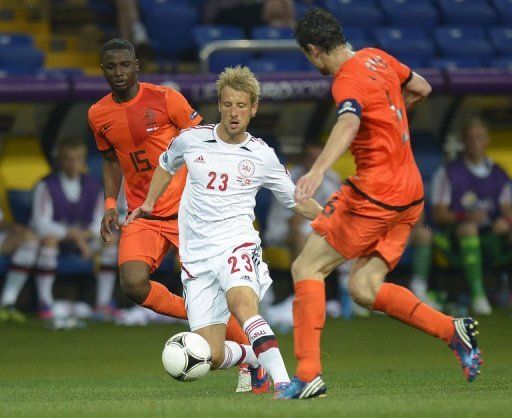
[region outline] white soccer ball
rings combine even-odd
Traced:
[[[208,343],[204,338],[197,334],[192,332],[182,332],[173,336],[166,342],[162,355],[163,366],[170,376],[180,381],[188,382],[197,380],[203,377],[209,372],[211,365],[211,349]]]

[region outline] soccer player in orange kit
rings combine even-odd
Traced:
[[[139,65],[132,44],[122,39],[113,39],[104,44],[101,50],[101,66],[105,78],[113,91],[90,107],[88,115],[90,127],[94,134],[98,148],[104,157],[103,176],[105,195],[105,211],[100,232],[105,242],[111,240],[113,229],[119,229],[116,202],[124,175],[124,186],[129,212],[143,204],[154,171],[158,164],[159,155],[167,149],[171,140],[183,129],[193,127],[202,121],[201,117],[180,93],[170,88],[137,81]],[[187,316],[183,298],[173,294],[163,285],[150,279],[150,273],[156,269],[169,249],[178,247],[178,209],[187,174],[186,168],[177,172],[167,190],[157,202],[151,215],[136,221],[121,230],[119,249],[120,284],[125,295],[134,302],[161,314],[186,320]],[[232,318],[228,324],[226,338],[247,345],[248,340],[237,321]]]
[[[481,361],[476,339],[476,322],[471,318],[452,318],[430,308],[405,287],[384,283],[385,275],[396,266],[405,248],[410,231],[419,218],[423,209],[423,184],[411,150],[406,111],[427,97],[432,89],[426,80],[382,50],[366,48],[356,52],[348,45],[338,21],[325,10],[316,8],[309,10],[295,27],[295,38],[306,56],[323,75],[333,75],[332,93],[337,107],[337,119],[324,148],[309,172],[297,181],[295,200],[300,203],[313,195],[323,180],[324,174],[346,149],[350,148],[356,162],[356,173],[333,195],[322,213],[312,223],[313,229],[301,253],[292,265],[295,293],[293,310],[295,354],[298,361],[297,371],[288,388],[276,397],[282,399],[311,398],[325,395],[326,387],[321,374],[320,339],[325,320],[325,296],[324,279],[337,266],[349,259],[355,259],[350,275],[349,290],[353,299],[362,306],[384,313],[446,342],[457,356],[468,381],[474,380],[478,374]]]

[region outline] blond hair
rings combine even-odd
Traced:
[[[250,94],[251,102],[252,104],[258,102],[260,91],[260,86],[258,81],[252,72],[249,67],[237,65],[236,67],[227,67],[219,76],[216,82],[217,93],[220,100],[221,91],[224,87],[228,86],[237,91],[242,91]]]

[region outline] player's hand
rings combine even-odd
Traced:
[[[101,236],[105,242],[109,242],[112,236],[112,229],[119,229],[118,219],[119,217],[117,209],[113,208],[111,209],[107,209],[104,214],[101,224]]]
[[[302,203],[313,196],[323,181],[324,177],[324,173],[314,171],[310,171],[301,177],[300,177],[296,184],[295,195],[295,202],[298,204]]]
[[[482,209],[476,209],[469,212],[468,213],[466,217],[467,220],[470,221],[477,223],[479,225],[485,223],[488,219],[488,213],[486,210]]]
[[[153,210],[153,205],[150,205],[145,202],[142,206],[140,206],[133,210],[129,216],[128,216],[123,225],[123,226],[127,226],[136,219],[139,218],[143,217],[146,215],[150,215]]]
[[[505,218],[501,217],[495,220],[492,228],[494,233],[497,235],[504,235],[508,233],[511,229],[510,225]]]

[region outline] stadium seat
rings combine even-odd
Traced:
[[[382,13],[374,0],[326,0],[325,3],[326,9],[330,12],[345,25],[355,26],[365,30],[370,30],[381,24],[384,18]]]
[[[297,19],[299,19],[304,16],[308,9],[312,8],[313,7],[320,7],[325,8],[325,1],[323,0],[295,0],[294,2],[295,14]]]
[[[430,60],[430,66],[442,70],[452,69],[471,68],[478,68],[484,66],[481,61],[475,58],[459,57],[443,57],[439,58],[435,58]]]
[[[293,50],[275,51],[269,50],[269,52],[261,52],[258,56],[259,59],[252,63],[263,72],[267,71],[271,71],[270,68],[275,67],[277,71],[300,71],[304,60],[304,56],[302,52],[298,50]],[[290,28],[274,28],[266,26],[260,26],[253,29],[251,35],[252,39],[259,40],[293,40],[293,30]]]
[[[32,46],[21,46],[12,45],[8,46],[0,46],[0,70],[10,75],[26,75],[34,73],[43,68],[44,58],[44,53],[40,50]]]
[[[362,29],[354,27],[344,27],[343,32],[347,41],[351,44],[354,49],[357,50],[367,47],[372,46],[373,42],[368,38],[366,34]]]
[[[26,34],[8,33],[0,33],[0,48],[12,46],[21,47],[30,47],[34,45],[32,36]]]
[[[224,25],[202,25],[195,27],[192,31],[195,44],[198,50],[204,47],[207,43],[220,40],[237,40],[245,38],[244,31],[240,27]],[[235,65],[237,64],[246,65],[252,57],[251,53],[238,51],[228,52],[215,52],[210,56],[209,65],[209,71],[214,72],[222,71],[227,66]]]
[[[416,62],[425,62],[435,55],[435,48],[434,44],[423,29],[418,27],[409,27],[405,28],[395,27],[382,27],[375,30],[375,37],[378,44],[386,51],[395,56],[399,59],[404,61],[408,59],[418,60]]]
[[[490,63],[492,67],[499,68],[505,68],[511,70],[512,70],[512,56],[507,56],[509,57],[501,57],[492,59]]]
[[[196,9],[185,7],[174,7],[172,8],[150,10],[145,19],[147,31],[153,47],[158,51],[170,56],[176,58],[179,53],[193,49],[194,45],[194,40],[190,29],[196,25],[199,19]]]
[[[479,28],[445,27],[439,27],[434,30],[434,36],[441,52],[441,55],[452,58],[456,57],[465,58],[474,58],[484,62],[488,60],[495,54],[492,46],[488,40],[483,29]]]
[[[138,0],[138,4],[142,15],[145,17],[155,13],[158,13],[162,11],[171,10],[177,7],[184,8],[195,8],[190,6],[189,1],[185,0]],[[106,3],[103,0],[102,3]]]
[[[380,0],[381,6],[385,13],[387,19],[392,25],[401,26],[410,26],[428,28],[436,26],[439,22],[439,13],[430,0]]]
[[[266,26],[259,26],[252,29],[251,34],[251,39],[266,40],[289,39],[294,39],[293,34],[293,30],[290,28],[278,28]]]
[[[444,23],[450,25],[472,26],[479,27],[486,27],[495,24],[498,19],[495,9],[490,6],[487,0],[438,0],[438,4],[441,11],[441,17]]]
[[[512,24],[512,0],[491,0],[494,6],[498,13],[500,23],[501,22],[507,24]]]
[[[426,58],[422,58],[411,56],[404,56],[402,57],[397,57],[401,62],[414,69],[421,68],[426,68],[430,66],[430,60]]]
[[[32,200],[32,191],[12,189],[7,191],[7,195],[10,211],[15,222],[20,224],[27,225],[30,219],[31,214]]]
[[[304,70],[302,63],[297,60],[285,60],[266,58],[261,58],[259,59],[251,59],[248,63],[248,65],[254,73],[269,72],[287,72],[300,71]]]
[[[491,41],[495,49],[500,55],[507,56],[512,56],[512,27],[496,27],[489,29],[488,34]]]

